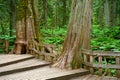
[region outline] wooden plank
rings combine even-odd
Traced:
[[[97,77],[99,76],[93,75],[86,80],[98,80]]]
[[[103,77],[99,76],[94,80],[102,80],[102,78]]]
[[[109,80],[120,80],[115,77],[110,77]]]
[[[116,75],[119,79],[120,77],[120,68],[118,70],[116,67]],[[119,65],[120,66],[120,57],[116,57],[116,65]]]
[[[24,55],[12,55],[8,54],[4,55],[6,54],[1,54],[0,57],[0,67],[12,64],[23,61],[31,59],[35,58],[34,57],[34,56],[26,54]]]
[[[36,59],[32,59],[30,60],[29,60],[21,62],[14,64],[2,67],[0,67],[0,76],[9,74],[13,73],[20,72],[33,69],[45,66],[49,65],[49,63],[44,61],[41,61]]]
[[[87,55],[83,54],[84,58],[84,62],[87,63]],[[84,68],[87,69],[87,65],[84,65]]]
[[[120,58],[120,52],[116,52],[104,51],[95,51],[87,50],[83,49],[82,52],[84,54],[88,55],[99,56],[97,57],[102,56],[119,56]],[[102,53],[102,54],[101,55],[101,53]]]
[[[107,52],[93,52],[93,54],[91,55],[98,56],[115,56],[113,57],[117,56],[120,56],[120,52],[109,52],[105,51]]]
[[[102,76],[94,75],[88,74],[90,75],[85,75],[83,76],[70,79],[71,80],[120,80],[116,78],[117,77],[107,76]]]
[[[120,65],[112,65],[100,64],[101,65],[97,64],[94,64],[94,67],[99,68],[105,68],[109,69],[107,68],[116,69],[120,69]]]
[[[14,74],[6,75],[0,77],[0,80],[2,80],[6,79],[7,80],[7,79],[16,80],[68,80],[68,78],[80,76],[81,74],[81,76],[90,72],[84,69],[70,70],[63,70],[55,68],[50,68],[48,65],[47,67],[43,67],[27,71]]]
[[[69,80],[82,80],[88,76],[90,75],[84,75],[82,76],[76,77]]]
[[[90,56],[90,63],[92,66],[90,68],[90,73],[93,74],[94,74],[94,70],[93,66],[94,62],[94,57],[92,56]]]
[[[109,80],[111,78],[108,76],[102,76],[102,79],[100,80]]]
[[[105,68],[110,69],[108,68],[115,69],[120,69],[120,65],[114,65],[106,64],[108,65],[104,64],[93,64],[94,69],[95,68],[98,68],[96,69],[101,68]],[[92,67],[92,64],[91,64],[88,62],[84,63],[82,63],[88,66]]]
[[[120,80],[116,78],[117,77],[107,76],[105,76],[101,79],[104,80]]]
[[[43,76],[41,76],[43,77],[39,79],[52,80],[69,80],[71,78],[79,76],[82,76],[89,73],[90,72],[84,69],[78,69],[76,70],[62,70],[62,72],[58,72],[57,74],[55,73]]]
[[[52,57],[56,57],[56,55],[51,53],[44,53],[37,50],[33,48],[29,49],[40,55],[51,56]]]
[[[82,49],[82,53],[86,55],[93,55],[90,53],[94,53],[90,50]]]
[[[78,77],[76,77],[69,80],[86,80],[93,75],[90,74],[89,75],[85,75]]]
[[[108,65],[104,64],[94,64],[93,67],[98,68],[105,68],[109,69],[107,68],[116,69],[120,69],[120,65],[110,65],[106,64]]]
[[[87,80],[93,75],[89,74],[90,75],[86,76],[83,80]]]
[[[101,76],[102,76],[102,70],[101,66],[98,70],[98,75]],[[101,56],[97,58],[99,59],[98,62],[99,60],[99,65],[103,64],[102,63],[102,57]]]

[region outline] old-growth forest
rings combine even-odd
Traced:
[[[0,54],[24,54],[29,53],[29,49],[34,48],[41,52],[45,51],[46,52],[50,52],[54,51],[52,52],[60,57],[54,62],[53,67],[58,67],[62,69],[64,68],[71,69],[75,69],[81,66],[82,59],[80,54],[80,57],[78,53],[81,53],[81,49],[83,48],[88,50],[97,51],[105,51],[120,52],[120,0],[23,0],[0,0]],[[108,64],[115,64],[115,59],[112,59],[114,58],[107,56]],[[110,75],[116,75],[116,71],[114,70],[110,70],[112,74]],[[98,63],[97,58],[96,59],[93,63]],[[38,44],[39,43],[37,49],[34,45]],[[98,74],[97,70],[94,74]],[[35,52],[37,50],[31,49]],[[101,62],[105,64],[105,61]]]

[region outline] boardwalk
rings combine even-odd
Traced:
[[[89,73],[89,71],[83,69],[71,70],[63,70],[55,68],[51,68],[49,62],[44,61],[37,59],[36,60],[33,56],[29,55],[0,55],[0,80],[58,80],[62,79],[62,80],[64,79],[65,80],[69,79],[73,77],[81,76]]]
[[[89,75],[86,75],[78,77],[75,78],[75,77],[69,80],[120,80],[120,79],[116,78],[117,77],[104,76],[100,76],[88,74]]]
[[[68,70],[63,70],[56,68],[52,68],[50,67],[50,63],[48,62],[37,59],[34,58],[34,56],[28,55],[0,55],[0,80],[117,80],[117,78],[109,77],[99,77],[94,75],[90,75],[88,71],[84,69]]]

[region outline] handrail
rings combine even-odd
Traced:
[[[56,60],[56,55],[55,54],[42,52],[33,48],[32,48],[28,50],[34,51],[31,53],[35,53],[33,54],[42,58],[41,59],[48,61],[52,63]]]
[[[27,44],[31,43],[33,43],[29,45],[31,46],[28,46],[29,51],[27,52],[34,55],[38,58],[48,61],[53,63],[56,59],[57,54],[54,54],[53,51],[48,52],[50,53],[44,52],[44,48],[41,52],[41,50],[39,50],[39,48],[48,46],[46,45],[42,45],[33,40],[31,41]],[[48,45],[50,47],[54,47],[56,46]]]
[[[116,52],[104,51],[92,51],[83,49],[82,52],[84,54],[94,56],[114,56],[112,57],[116,56],[119,56],[120,58],[120,52]]]
[[[112,68],[110,69],[116,69],[117,74],[115,75],[118,77],[120,77],[120,52],[116,52],[104,51],[94,51],[83,49],[82,48],[82,53],[84,57],[84,63],[83,61],[84,67],[85,68],[89,67],[90,68],[90,72],[93,74],[94,73],[94,69],[98,69],[98,74],[101,76],[103,72],[104,67],[106,69]],[[104,60],[107,60],[105,59],[109,57],[109,56],[114,58],[116,62],[116,64],[110,64],[112,65],[108,64],[104,64],[101,62]],[[96,57],[97,59],[98,57],[98,62],[96,65],[94,62]],[[105,62],[107,63],[107,61]]]

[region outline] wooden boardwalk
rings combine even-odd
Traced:
[[[52,68],[50,67],[50,63],[48,62],[37,59],[34,58],[34,56],[28,55],[0,55],[0,80],[67,80],[73,77],[81,76],[89,73],[90,72],[84,69],[70,70],[63,70],[56,68]]]
[[[31,55],[0,55],[0,80],[118,80],[117,78],[109,77],[99,77],[94,75],[90,75],[88,70],[83,69],[69,70],[63,70],[56,68],[52,68],[50,67],[50,63],[48,62],[33,58],[35,57]]]
[[[75,78],[75,77],[69,80],[120,80],[120,79],[116,78],[117,77],[105,76],[100,76],[88,74],[89,75],[86,75],[78,77]]]

